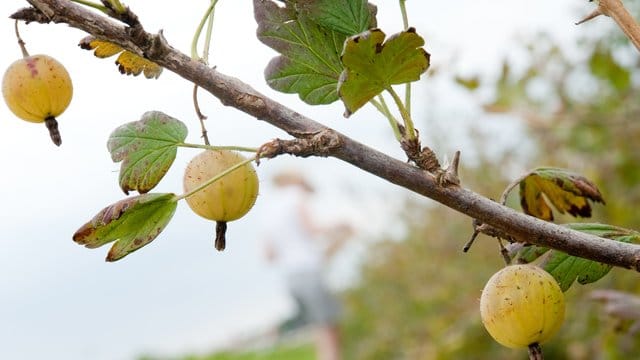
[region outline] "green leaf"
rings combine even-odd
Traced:
[[[318,1],[300,0],[284,1],[285,5],[281,6],[269,0],[254,0],[254,13],[258,26],[257,35],[259,40],[279,53],[280,55],[272,59],[265,70],[265,78],[269,86],[278,91],[286,93],[296,93],[306,103],[314,105],[331,103],[338,100],[337,89],[338,78],[343,69],[340,56],[345,39],[375,24],[375,7],[366,5],[366,1],[358,0],[322,0]]]
[[[326,28],[343,34],[349,36],[360,33],[376,26],[376,21],[375,16],[378,9],[373,5],[369,5],[367,0],[297,0],[297,7],[301,13],[307,16],[320,25]]]
[[[176,196],[171,193],[150,193],[127,198],[117,202],[103,209],[88,222],[78,229],[73,236],[74,241],[89,248],[96,248],[111,242],[116,241],[108,253],[106,261],[116,261],[146,245],[155,239],[166,226],[172,217],[177,206]]]
[[[107,146],[113,161],[118,162],[122,161],[119,180],[121,188],[127,195],[131,189],[142,193],[146,193],[155,187],[167,172],[175,159],[177,151],[177,145],[183,142],[187,135],[187,128],[182,122],[158,111],[151,111],[143,114],[141,120],[128,123],[117,128],[110,135]]]
[[[517,255],[519,262],[529,263],[532,262],[550,250],[549,248],[539,246],[535,245],[531,245],[529,246],[525,246]]]
[[[373,29],[349,38],[345,44],[341,58],[345,68],[341,75],[338,85],[338,92],[346,108],[345,116],[348,117],[381,92],[389,89],[392,85],[406,83],[419,80],[421,74],[428,69],[430,62],[430,55],[421,47],[425,44],[423,38],[416,34],[415,29],[411,28],[407,30],[389,37],[385,42],[385,33],[378,29]]]
[[[342,69],[339,54],[346,35],[326,29],[315,23],[307,16],[297,13],[292,3],[287,3],[286,7],[280,7],[271,1],[261,0],[254,0],[254,12],[256,20],[259,26],[257,31],[258,39],[281,54],[272,59],[265,70],[265,77],[269,86],[278,91],[286,93],[297,93],[302,100],[311,105],[332,103],[338,99],[336,88],[338,77]]]
[[[599,202],[604,204],[604,200],[597,187],[590,181],[582,176],[564,169],[543,167],[531,171],[520,183],[520,195],[521,205],[525,213],[550,222],[554,219],[550,205],[554,206],[556,210],[562,214],[566,212],[575,217],[591,217],[591,207],[589,201]]]
[[[547,254],[540,265],[557,280],[562,290],[566,292],[576,280],[582,285],[594,282],[602,278],[611,270],[612,266],[610,265],[569,255],[559,251],[537,246],[526,246],[518,255],[518,259],[522,262],[531,262],[546,253]],[[640,243],[640,233],[635,231],[604,224],[590,223],[564,224],[571,229],[616,241],[630,243]]]

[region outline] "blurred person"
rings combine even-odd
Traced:
[[[331,293],[324,279],[324,271],[327,261],[337,252],[352,233],[351,226],[342,224],[329,228],[318,227],[309,211],[308,206],[314,190],[301,174],[294,172],[284,172],[275,176],[273,180],[276,189],[274,205],[270,207],[270,215],[265,226],[264,242],[266,259],[281,270],[290,295],[297,307],[295,316],[282,323],[278,330],[279,334],[285,334],[309,325],[315,335],[316,352],[319,360],[340,360],[340,348],[338,328],[337,324],[340,311],[340,305],[337,298]],[[317,240],[320,234],[329,235],[330,241],[322,244]]]

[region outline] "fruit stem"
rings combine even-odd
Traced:
[[[180,195],[176,197],[176,201],[181,200],[193,195],[198,192],[232,172],[236,170],[253,161],[257,158],[255,157],[250,158],[238,163],[222,172],[211,178],[192,190],[184,194]]]
[[[216,229],[215,246],[216,250],[221,251],[225,250],[226,244],[226,238],[227,222],[223,221],[217,221],[216,224]]]
[[[61,137],[60,133],[58,129],[58,124],[55,118],[51,116],[49,116],[44,121],[46,126],[49,131],[50,136],[53,142],[56,146],[60,146],[61,144]]]
[[[19,33],[18,26],[18,20],[16,20],[15,23],[14,28],[15,26],[15,33],[18,40],[18,43],[21,49],[21,51],[24,59],[25,58],[30,56],[25,46],[25,42],[22,39]]]
[[[534,343],[530,345],[529,345],[528,349],[529,357],[530,360],[544,360],[542,349],[539,343]]]
[[[210,150],[229,150],[245,152],[250,152],[255,153],[259,150],[256,148],[236,146],[217,146],[197,144],[187,143],[178,143],[175,145],[179,147],[190,148],[194,148]]]

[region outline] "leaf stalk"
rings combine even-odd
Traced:
[[[410,115],[405,105],[399,96],[391,86],[385,89],[390,93],[396,104],[399,110],[405,126],[406,133],[407,139],[412,140],[416,138],[414,125]]]
[[[206,62],[206,60],[198,55],[197,46],[199,40],[204,27],[205,23],[209,22],[208,28],[207,32],[209,33],[205,36],[205,49],[202,53],[207,54],[208,52],[208,48],[210,43],[211,33],[213,18],[213,14],[218,0],[212,0],[204,15],[195,31],[192,41],[191,48],[191,58],[195,60],[201,60]]]
[[[402,136],[401,132],[399,128],[397,119],[392,115],[388,106],[383,96],[379,95],[378,97],[379,101],[374,100],[376,99],[371,99],[370,102],[373,106],[387,118],[396,138],[397,142],[402,140]]]

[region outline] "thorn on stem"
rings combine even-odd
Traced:
[[[473,220],[473,224],[474,231],[469,241],[465,244],[463,248],[463,252],[468,252],[475,241],[477,237],[480,233],[480,228],[482,225],[482,223],[476,219]]]
[[[477,237],[480,233],[478,230],[474,230],[474,231],[469,241],[465,244],[463,248],[463,252],[468,252],[475,241]]]
[[[499,248],[500,246],[500,252],[506,264],[507,265],[509,265],[511,263],[512,259],[507,249],[504,245],[501,238],[498,238]]]
[[[447,167],[439,180],[440,186],[459,185],[460,181],[458,171],[460,159],[460,151],[456,151],[456,152],[452,161]]]
[[[591,20],[603,14],[599,8],[596,9],[585,17],[579,21],[575,23],[575,25],[579,25]]]

